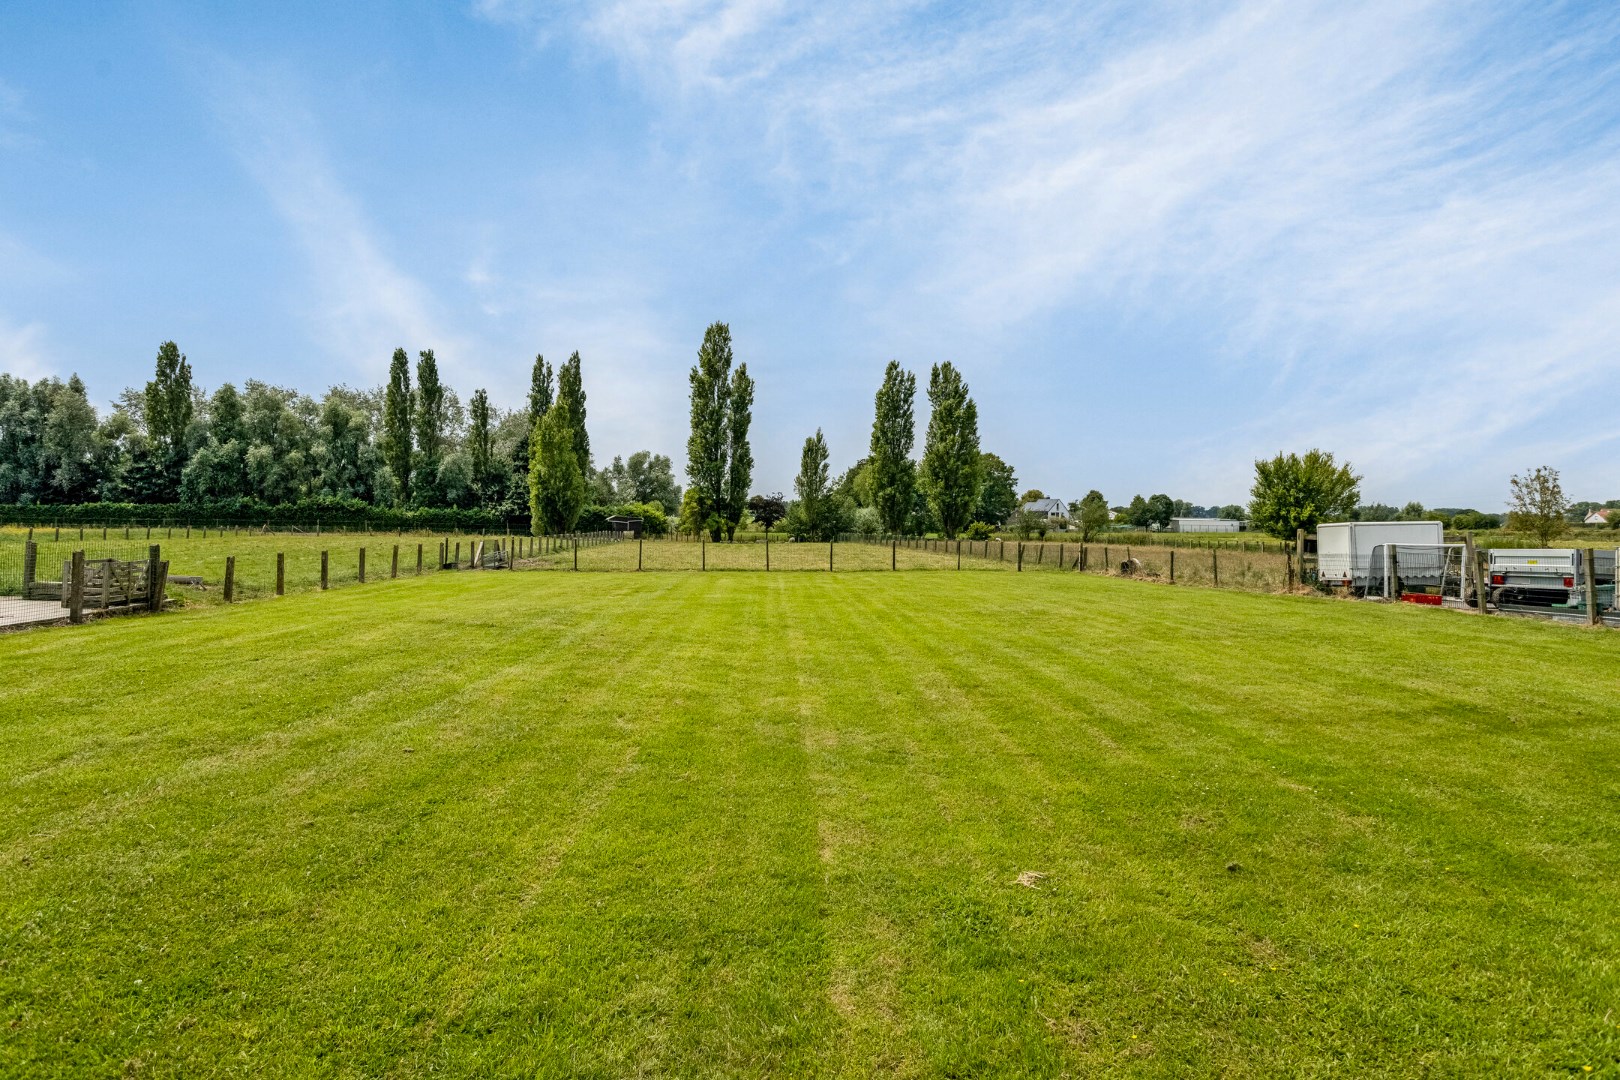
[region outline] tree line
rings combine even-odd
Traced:
[[[319,399],[254,379],[206,393],[195,384],[189,361],[172,340],[159,346],[151,381],[122,393],[102,417],[78,377],[29,381],[0,373],[0,503],[22,508],[72,505],[128,520],[141,507],[177,508],[280,521],[380,508],[399,514],[462,511],[506,523],[526,519],[537,533],[603,528],[610,513],[634,515],[656,536],[668,526],[730,540],[745,527],[776,528],[803,540],[823,540],[845,532],[985,537],[1009,524],[1021,533],[1047,528],[1046,515],[1021,512],[1047,496],[1033,488],[1020,494],[1012,465],[980,446],[977,406],[960,371],[948,362],[932,365],[926,388],[931,414],[916,457],[917,375],[891,360],[877,389],[867,453],[839,475],[830,472],[831,451],[820,428],[804,440],[792,498],[752,491],[754,460],[749,442],[756,385],[745,363],[736,363],[729,325],[717,321],[707,328],[689,376],[690,414],[685,490],[676,483],[671,458],[645,449],[597,468],[588,432],[583,363],[577,351],[556,368],[537,354],[524,406],[502,411],[478,388],[466,405],[441,377],[434,350],[394,349],[385,385],[368,391],[334,385]],[[1442,520],[1457,529],[1494,529],[1504,518],[1471,510],[1432,511],[1413,501],[1400,508],[1359,502],[1359,476],[1324,450],[1257,460],[1249,505],[1201,506],[1156,493],[1113,508],[1097,490],[1067,505],[1068,520],[1086,539],[1107,528],[1163,529],[1176,517],[1246,517],[1252,527],[1283,538],[1327,520]],[[1513,480],[1508,527],[1550,538],[1595,505],[1564,500],[1556,471],[1543,467]]]
[[[659,521],[678,512],[682,493],[669,457],[644,450],[595,468],[586,431],[582,364],[577,352],[554,371],[542,355],[535,357],[526,407],[501,411],[480,388],[466,404],[441,378],[433,349],[420,351],[413,365],[405,349],[394,350],[385,386],[366,390],[336,385],[318,399],[256,379],[206,392],[195,384],[190,362],[173,341],[158,349],[153,378],[142,387],[125,389],[104,416],[93,406],[79,377],[33,381],[0,373],[0,504],[31,508],[99,503],[102,508],[159,508],[291,520],[287,510],[301,506],[325,516],[366,510],[483,512],[491,521],[529,517],[537,435],[548,412],[558,413],[552,427],[564,430],[582,481],[573,523],[596,522],[612,510],[630,508]]]

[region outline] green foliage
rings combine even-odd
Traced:
[[[494,483],[493,431],[491,424],[491,412],[486,390],[480,389],[474,392],[469,409],[470,425],[467,444],[470,469],[470,486],[482,498]]]
[[[56,395],[46,419],[43,444],[51,485],[64,500],[77,501],[91,497],[94,490],[97,423],[94,408],[90,405],[83,382],[75,374]]]
[[[567,533],[573,530],[586,501],[586,480],[579,464],[575,439],[577,429],[569,396],[560,394],[558,400],[540,421],[531,442],[530,505],[531,527],[535,535],[546,533]]]
[[[1304,455],[1279,453],[1274,459],[1255,461],[1256,478],[1251,493],[1249,520],[1254,528],[1280,538],[1292,538],[1299,528],[1312,533],[1319,522],[1347,518],[1359,501],[1359,477],[1353,473],[1349,464],[1337,465],[1332,454],[1313,448]]]
[[[1507,526],[1510,530],[1534,536],[1540,546],[1547,546],[1552,540],[1569,532],[1568,502],[1563,493],[1558,471],[1548,466],[1539,466],[1527,474],[1513,476],[1510,481],[1510,496]]]
[[[970,521],[980,493],[982,470],[977,423],[977,409],[959,372],[949,362],[933,365],[928,392],[932,410],[926,437],[921,473],[923,489],[946,537],[953,538]]]
[[[1472,509],[1465,509],[1452,516],[1451,523],[1452,528],[1461,531],[1469,531],[1492,530],[1501,528],[1504,519],[1499,515],[1486,514]]]
[[[719,517],[706,507],[695,484],[684,491],[677,523],[678,530],[685,534],[694,534],[706,532],[716,535]]]
[[[915,440],[914,407],[916,376],[902,369],[898,362],[890,361],[875,399],[875,412],[866,477],[871,492],[870,503],[877,511],[883,532],[904,534],[913,508],[913,494],[916,484],[916,466],[910,456]]]
[[[582,381],[582,362],[579,354],[576,350],[558,370],[557,377],[558,384],[556,405],[568,407],[572,423],[571,444],[582,477],[588,477],[592,469],[592,461],[589,439],[586,429],[586,397]]]
[[[412,389],[408,355],[404,348],[396,348],[391,359],[388,384],[385,391],[383,417],[382,454],[395,483],[397,500],[402,506],[410,503],[414,445],[415,404]]]
[[[751,517],[767,532],[786,517],[787,509],[781,492],[765,495],[755,495],[748,500],[747,508]]]
[[[1105,498],[1099,491],[1093,489],[1076,504],[1071,505],[1071,519],[1078,527],[1082,542],[1088,542],[1108,527],[1110,520],[1110,511]]]
[[[734,539],[736,529],[743,516],[752,479],[753,460],[748,438],[755,385],[744,364],[738,366],[730,381],[726,413],[728,458],[722,504],[720,511],[727,539]]]
[[[536,425],[553,403],[555,396],[553,381],[553,369],[544,359],[543,354],[537,354],[531,372],[531,382],[527,400],[531,422]]]
[[[1021,505],[1017,493],[1017,479],[1012,467],[994,453],[986,452],[981,454],[981,485],[974,512],[975,519],[999,527],[1008,522]]]
[[[729,325],[716,321],[706,329],[696,365],[690,370],[690,423],[687,472],[700,510],[698,517],[707,522],[713,539],[718,540],[723,529],[734,530],[742,512],[752,477],[752,457],[748,441],[754,385],[743,364],[732,374],[733,352]]]
[[[1021,509],[1014,514],[1012,520],[1013,531],[1019,539],[1028,539],[1035,535],[1044,538],[1049,527],[1047,518],[1045,514],[1035,511]]]
[[[1173,501],[1166,494],[1156,494],[1149,497],[1146,504],[1146,517],[1148,526],[1162,530],[1168,528],[1174,513]]]
[[[1024,492],[1019,498],[1020,505],[1025,505],[1032,502],[1043,500],[1047,498],[1046,494],[1040,489],[1036,489],[1032,488]]]
[[[440,380],[433,349],[419,352],[414,410],[414,429],[415,451],[412,467],[414,482],[412,488],[413,498],[418,505],[430,505],[443,499],[437,485],[439,467],[444,453],[448,421],[448,411],[445,389]]]
[[[509,519],[492,512],[473,509],[380,507],[361,499],[311,495],[296,501],[270,504],[248,496],[212,498],[191,503],[131,503],[97,502],[73,504],[0,505],[0,523],[47,527],[55,524],[68,525],[193,525],[315,529],[321,527],[384,530],[405,529],[454,531],[504,528]]]
[[[802,450],[800,470],[794,481],[797,498],[788,509],[783,527],[798,540],[823,541],[834,539],[838,534],[851,530],[854,520],[855,506],[849,498],[830,488],[828,464],[829,452],[822,432],[818,429],[815,435],[806,439]]]
[[[991,539],[996,533],[996,528],[987,522],[981,521],[974,521],[968,526],[963,535],[969,541],[982,541]]]
[[[166,341],[160,347],[156,362],[155,378],[147,383],[144,398],[144,414],[148,434],[159,449],[176,461],[176,478],[186,450],[185,437],[192,418],[192,372],[187,360],[173,341]]]

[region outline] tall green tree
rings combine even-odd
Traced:
[[[819,427],[814,435],[806,439],[801,452],[801,467],[793,483],[797,499],[790,512],[789,528],[802,539],[829,539],[825,534],[829,504],[833,494],[829,489],[828,448],[822,432]]]
[[[1106,499],[1099,491],[1092,489],[1077,503],[1071,505],[1071,515],[1080,530],[1082,542],[1088,542],[1108,526],[1110,519],[1110,511]]]
[[[698,505],[698,519],[717,523],[710,526],[711,538],[718,542],[723,525],[722,512],[726,502],[730,450],[729,419],[733,353],[729,325],[716,321],[706,329],[696,365],[689,371],[691,432],[687,446],[687,474]]]
[[[575,444],[575,427],[569,399],[560,397],[537,425],[531,441],[530,492],[531,528],[537,536],[546,532],[565,533],[572,531],[584,506],[587,486],[584,474],[580,469]]]
[[[393,476],[399,503],[404,504],[410,501],[413,458],[414,405],[408,356],[404,348],[395,348],[390,365],[389,380],[385,391],[382,448],[384,460]]]
[[[430,349],[419,352],[414,418],[415,454],[413,469],[413,492],[417,504],[426,506],[439,504],[442,500],[437,481],[438,473],[444,455],[448,422],[448,410],[445,387],[440,380],[434,351]]]
[[[1012,466],[991,451],[980,454],[981,470],[981,484],[972,519],[998,527],[1008,522],[1020,507],[1017,488],[1017,479]]]
[[[46,419],[43,441],[51,485],[57,498],[73,502],[93,500],[97,477],[95,473],[96,434],[98,423],[95,411],[89,400],[83,383],[75,373],[57,394]]]
[[[566,405],[573,424],[571,442],[582,476],[589,478],[591,470],[591,452],[586,426],[586,395],[583,389],[581,357],[576,350],[558,370],[557,377],[558,386],[556,405],[561,406]]]
[[[468,445],[472,474],[472,489],[482,498],[486,493],[493,474],[493,452],[491,414],[487,393],[483,388],[476,390],[470,402],[469,413],[470,423]]]
[[[910,456],[915,440],[914,406],[916,379],[914,373],[903,370],[897,361],[890,361],[875,400],[875,417],[871,436],[868,475],[874,505],[885,532],[896,534],[904,532],[913,508],[913,494],[916,483],[916,467]]]
[[[531,421],[537,424],[552,405],[555,395],[553,379],[553,370],[541,354],[537,354],[531,372],[531,383],[528,395],[528,405]]]
[[[977,425],[977,410],[967,385],[953,365],[948,362],[932,366],[928,393],[932,410],[926,436],[922,467],[923,484],[930,506],[947,538],[953,538],[969,521],[980,491],[982,465]]]
[[[735,532],[746,508],[752,478],[753,460],[748,438],[755,385],[744,364],[738,366],[731,378],[728,389],[726,422],[727,426],[727,461],[721,515],[727,540],[734,540]]]
[[[1570,505],[1563,494],[1559,472],[1548,466],[1541,466],[1526,474],[1513,476],[1510,481],[1511,494],[1507,524],[1509,529],[1534,536],[1540,546],[1547,546],[1551,540],[1564,534],[1569,528],[1567,514]]]
[[[1251,490],[1250,521],[1255,528],[1280,538],[1292,538],[1300,527],[1312,533],[1320,521],[1348,518],[1359,502],[1359,479],[1349,464],[1337,465],[1332,454],[1314,448],[1303,455],[1278,453],[1273,459],[1255,461],[1255,481]]]
[[[192,418],[192,373],[188,361],[172,340],[160,345],[156,363],[155,378],[147,383],[144,401],[144,414],[149,436],[170,454],[183,454],[186,431]]]

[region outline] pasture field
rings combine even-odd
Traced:
[[[458,574],[0,637],[0,1076],[1620,1076],[1620,736],[1615,675],[1620,634],[1406,607],[1162,586],[1082,574],[483,574]]]

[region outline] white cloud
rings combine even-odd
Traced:
[[[31,381],[52,376],[57,374],[47,359],[44,341],[46,327],[37,321],[17,325],[0,315],[0,371]]]
[[[1010,5],[952,14],[910,5],[622,0],[571,14],[576,39],[607,51],[644,84],[665,119],[662,136],[710,174],[740,165],[791,209],[838,220],[806,245],[848,270],[851,296],[878,326],[928,329],[940,344],[1007,339],[1053,311],[1084,310],[1103,320],[1196,320],[1203,347],[1186,359],[1188,379],[1248,381],[1257,405],[1234,415],[1220,441],[1183,440],[1208,459],[1185,470],[1230,490],[1260,447],[1328,443],[1383,480],[1441,483],[1494,469],[1532,444],[1551,458],[1592,452],[1588,431],[1532,432],[1593,395],[1620,391],[1612,345],[1620,274],[1620,152],[1613,101],[1620,9],[1565,13],[1566,26],[1438,0],[1358,4],[1242,2],[1147,12],[1137,7]],[[568,19],[507,3],[495,15],[558,31]]]
[[[348,378],[374,379],[394,347],[434,348],[442,364],[461,376],[482,374],[474,344],[447,324],[440,302],[425,285],[401,269],[389,256],[360,204],[346,189],[320,141],[318,123],[294,84],[266,70],[251,70],[217,59],[212,66],[216,109],[244,166],[260,185],[307,260],[311,273],[306,302],[311,334]]]

